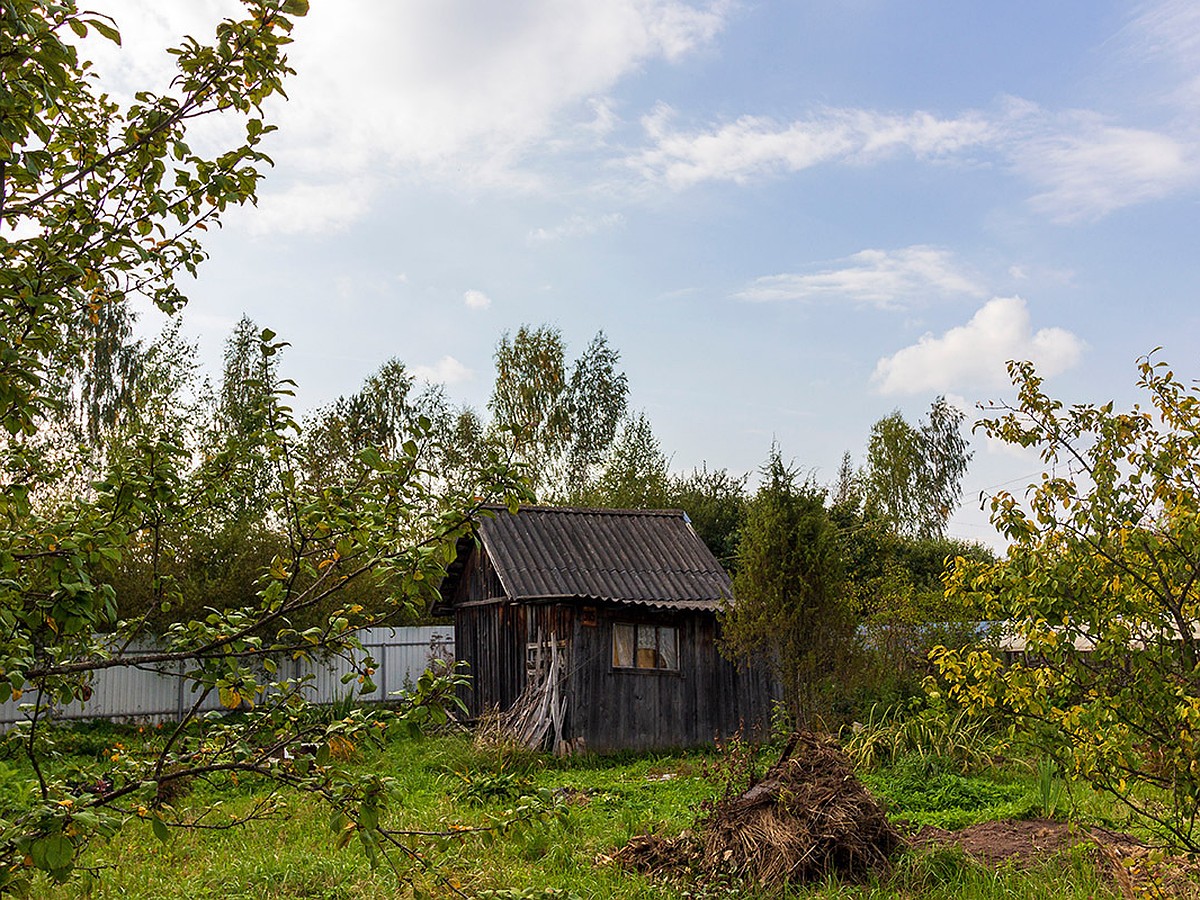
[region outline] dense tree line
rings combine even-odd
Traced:
[[[917,692],[930,646],[970,637],[971,615],[945,600],[941,575],[952,558],[988,559],[984,549],[943,535],[970,456],[961,433],[962,415],[939,397],[915,427],[896,411],[873,425],[860,469],[847,453],[833,483],[824,487],[785,461],[774,446],[752,490],[750,476],[702,467],[675,474],[646,414],[628,409],[628,382],[617,351],[600,332],[574,360],[560,331],[547,326],[525,326],[496,344],[496,381],[485,413],[454,404],[443,387],[421,383],[399,359],[388,360],[355,391],[307,414],[284,485],[280,468],[264,455],[229,460],[203,515],[163,516],[148,539],[130,549],[111,576],[120,619],[140,616],[149,632],[162,634],[180,619],[242,606],[259,591],[258,576],[288,552],[286,535],[271,499],[298,487],[319,494],[362,482],[378,463],[409,459],[430,493],[472,489],[495,458],[509,458],[542,503],[623,508],[682,508],[693,527],[735,578],[736,603],[725,621],[728,652],[772,660],[797,717],[851,715],[874,699],[892,702]],[[120,348],[131,376],[122,385],[132,404],[126,412],[97,417],[94,395],[79,390],[72,422],[84,422],[103,458],[120,461],[128,440],[156,417],[160,429],[186,409],[187,426],[175,438],[192,458],[219,458],[226,442],[250,442],[268,423],[283,348],[263,353],[260,327],[245,317],[228,337],[221,380],[210,389],[194,366],[195,353],[172,328],[147,346],[128,340]],[[397,586],[388,570],[366,572],[328,602],[315,603],[295,615],[295,625],[316,626],[337,606],[351,603],[398,623],[422,621],[423,608],[391,602]],[[202,476],[202,467],[181,474],[182,483]],[[110,398],[106,411],[123,408]]]
[[[857,470],[847,452],[833,484],[826,487],[783,460],[779,447],[772,447],[756,493],[743,498],[743,511],[736,541],[734,588],[736,603],[726,617],[726,646],[735,655],[771,661],[790,712],[798,721],[830,725],[864,713],[871,702],[895,703],[918,693],[930,670],[927,653],[941,642],[972,638],[977,624],[973,608],[945,600],[943,573],[954,558],[991,559],[985,547],[945,536],[946,523],[957,502],[970,453],[960,432],[963,416],[938,397],[931,406],[929,418],[914,428],[896,411],[873,425],[864,466]]]

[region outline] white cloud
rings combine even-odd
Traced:
[[[748,115],[731,122],[689,131],[673,128],[674,110],[662,104],[642,122],[650,146],[624,160],[646,180],[680,190],[713,181],[741,183],[798,172],[822,165],[870,165],[904,154],[929,162],[971,156],[983,162],[999,161],[1033,185],[1032,208],[1061,223],[1097,219],[1121,208],[1166,197],[1181,189],[1200,185],[1200,156],[1194,134],[1185,127],[1177,132],[1117,125],[1090,111],[1047,112],[1033,102],[1006,96],[995,110],[941,118],[925,112],[893,114],[858,108],[829,109],[789,123]],[[1200,100],[1200,72],[1194,77],[1196,96]],[[1200,18],[1188,12],[1189,21]]]
[[[232,315],[222,314],[216,314],[200,311],[200,307],[193,307],[189,306],[183,316],[183,320],[188,328],[203,333],[220,335],[221,339],[227,337],[237,324],[239,318]]]
[[[1043,376],[1055,375],[1075,365],[1081,358],[1085,343],[1078,337],[1062,328],[1044,328],[1034,332],[1026,302],[1018,297],[990,299],[966,325],[951,328],[940,337],[926,334],[916,343],[880,360],[877,364],[872,379],[882,394],[904,394],[998,387],[1007,383],[1006,362],[1010,360],[1031,360]]]
[[[431,384],[440,384],[452,386],[468,382],[474,378],[474,372],[452,356],[446,354],[438,362],[431,366],[420,365],[412,366],[410,370],[413,375]]]
[[[725,24],[725,3],[694,4],[673,0],[518,0],[510,3],[480,4],[471,0],[415,0],[401,4],[343,0],[336,3],[314,4],[310,15],[297,28],[291,55],[299,74],[288,90],[293,100],[281,112],[283,130],[295,140],[294,158],[314,172],[334,167],[353,172],[384,165],[399,169],[420,167],[422,178],[443,175],[453,183],[511,183],[520,157],[569,118],[605,126],[609,112],[601,97],[622,78],[653,58],[676,60],[713,39]]]
[[[756,301],[830,299],[842,299],[884,307],[890,307],[932,296],[983,295],[983,288],[958,266],[949,251],[925,245],[916,245],[894,251],[866,249],[840,261],[837,267],[809,274],[784,274],[761,277],[735,295],[741,299]]]
[[[1071,286],[1075,283],[1076,273],[1072,268],[1051,266],[1035,263],[1015,263],[1008,266],[1007,273],[1008,277],[1011,282],[1029,283],[1035,285]]]
[[[518,166],[530,151],[544,152],[565,125],[594,143],[617,123],[608,93],[618,82],[654,59],[676,62],[713,40],[726,25],[731,0],[524,0],[482,4],[469,0],[413,0],[403,3],[380,3],[375,0],[341,0],[313,4],[308,16],[297,21],[288,58],[298,73],[286,81],[289,102],[271,102],[267,115],[281,126],[266,146],[281,167],[321,185],[371,176],[406,175],[461,188],[473,185],[532,186],[536,180]],[[125,46],[108,48],[103,41],[88,40],[88,55],[97,55],[107,88],[124,97],[139,89],[164,90],[175,69],[164,48],[178,44],[185,32],[205,42],[221,17],[245,15],[236,0],[198,0],[168,4],[152,0],[113,0],[105,6],[120,22]],[[296,188],[286,206],[294,212],[306,198],[317,208],[298,217],[321,219],[324,193]],[[230,128],[230,117],[211,117],[199,130]]]
[[[285,233],[320,234],[344,230],[368,212],[377,188],[369,179],[351,178],[343,181],[319,184],[313,183],[296,183],[281,191],[265,190],[259,200],[257,207],[247,208],[237,215],[243,217],[250,231],[257,234]]]
[[[808,119],[782,124],[764,117],[746,116],[713,129],[690,132],[671,130],[672,109],[662,105],[642,122],[653,146],[627,161],[646,177],[679,189],[714,180],[741,183],[763,176],[798,171],[829,162],[870,163],[905,152],[926,160],[945,157],[994,140],[994,128],[983,115],[971,112],[955,119],[940,119],[923,111],[900,116],[859,109],[831,109]]]
[[[538,228],[530,232],[527,239],[530,244],[553,242],[568,238],[584,237],[624,225],[625,217],[619,213],[610,213],[597,216],[573,215],[552,228]]]
[[[1030,200],[1033,208],[1062,223],[1097,219],[1121,208],[1164,197],[1200,182],[1200,167],[1195,146],[1164,133],[1109,125],[1090,113],[1077,113],[1066,116],[1060,125],[1018,143],[1012,151],[1016,169],[1040,189]]]
[[[605,142],[619,121],[610,92],[652,60],[678,61],[717,39],[729,18],[733,0],[517,0],[503,4],[481,4],[467,0],[412,0],[402,4],[360,0],[316,4],[297,25],[289,56],[299,73],[285,84],[291,101],[271,104],[268,114],[282,127],[265,145],[284,171],[300,181],[278,198],[263,198],[269,214],[245,218],[257,230],[313,231],[344,227],[370,209],[360,183],[408,178],[468,191],[483,186],[533,190],[541,185],[533,157],[563,159],[578,150],[593,160],[613,152]],[[710,181],[746,182],[827,164],[869,165],[904,154],[923,160],[971,158],[1004,164],[1033,185],[1033,209],[1060,222],[1085,221],[1200,184],[1193,111],[1200,106],[1200,7],[1192,0],[1162,0],[1142,5],[1121,38],[1127,51],[1138,58],[1165,60],[1178,87],[1176,126],[1162,129],[1101,120],[1095,113],[1046,114],[1035,103],[1009,98],[998,109],[939,116],[924,111],[886,112],[856,108],[831,108],[788,122],[754,115],[692,129],[674,127],[669,106],[643,118],[647,147],[620,160],[644,179],[678,190]],[[205,40],[220,17],[244,13],[235,0],[199,0],[170,4],[140,0],[108,0],[125,36],[122,49],[89,39],[86,52],[97,57],[105,88],[126,98],[136,89],[164,90],[173,74],[172,58],[163,51],[187,32]],[[200,149],[236,139],[234,117],[218,116],[196,122],[191,142]]]
[[[467,307],[474,310],[483,310],[489,308],[492,302],[491,298],[483,292],[475,289],[468,289],[463,296],[464,302]]]
[[[108,91],[127,97],[140,90],[164,91],[176,71],[174,57],[166,52],[168,48],[180,45],[183,35],[190,35],[203,43],[212,39],[218,22],[225,18],[243,18],[246,9],[234,0],[190,0],[186,3],[169,4],[147,0],[106,0],[102,11],[113,18],[121,34],[120,47],[94,35],[86,39],[84,55],[94,61]]]
[[[583,123],[582,127],[587,131],[601,137],[610,133],[616,128],[620,120],[610,98],[593,98],[588,101],[588,108],[594,113],[591,121]]]
[[[1177,66],[1186,74],[1200,73],[1200,7],[1192,0],[1162,0],[1144,5],[1125,30],[1128,54],[1138,59],[1155,58],[1163,59]]]

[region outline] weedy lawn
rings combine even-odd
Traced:
[[[84,863],[95,874],[63,885],[36,882],[32,896],[49,900],[166,900],[171,897],[192,900],[371,900],[411,896],[504,898],[556,896],[562,898],[758,898],[753,886],[733,884],[681,885],[647,879],[604,861],[632,836],[645,833],[676,834],[694,824],[706,804],[745,771],[714,751],[558,760],[524,752],[478,749],[461,736],[406,740],[354,751],[348,761],[353,770],[377,772],[393,780],[384,822],[391,829],[432,832],[469,828],[451,837],[410,836],[390,854],[394,867],[382,861],[373,868],[356,840],[335,848],[338,824],[318,798],[285,791],[267,795],[264,784],[244,781],[216,789],[199,783],[173,802],[182,818],[216,800],[222,805],[201,830],[173,829],[166,843],[156,838],[148,821],[133,819],[115,839],[92,846]],[[814,898],[1100,898],[1120,896],[1080,850],[1049,860],[1028,871],[983,869],[952,848],[903,854],[890,877],[863,885],[826,884],[793,891],[789,896]],[[893,819],[911,830],[925,824],[949,828],[995,819],[1028,816],[1043,811],[1044,792],[1032,767],[1019,766],[986,775],[962,775],[930,758],[903,758],[863,776],[869,788],[888,803]],[[59,766],[70,767],[73,754],[138,753],[149,747],[150,736],[108,727],[67,737]],[[236,828],[222,829],[222,816],[246,814],[267,799],[278,804],[278,814]],[[24,777],[11,761],[3,792],[11,794]],[[770,763],[769,749],[758,756],[759,767]]]

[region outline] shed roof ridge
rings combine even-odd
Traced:
[[[658,572],[695,573],[715,573],[716,569],[695,565],[674,565],[659,563],[654,567],[639,568],[627,565],[617,566],[574,562],[572,568],[577,571],[585,571],[620,574],[626,573],[652,571]],[[559,571],[561,567],[549,562],[535,561],[510,563],[509,568],[519,571],[528,570],[550,570]]]
[[[616,516],[675,517],[687,517],[686,511],[680,508],[636,509],[600,507],[536,505],[532,504],[519,506],[516,514],[527,512],[551,514],[582,514]],[[499,504],[488,504],[481,507],[482,510],[508,512],[508,508]]]

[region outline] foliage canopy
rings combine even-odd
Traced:
[[[914,427],[897,411],[881,419],[873,425],[869,441],[867,461],[861,480],[864,507],[867,514],[885,522],[892,531],[908,536],[921,538],[940,537],[961,496],[961,480],[971,456],[961,430],[964,414],[939,396],[932,404],[927,418]]]
[[[948,583],[948,595],[973,604],[983,617],[1005,622],[1022,654],[1010,667],[986,651],[938,649],[936,661],[950,696],[978,713],[1000,713],[1034,736],[1065,773],[1119,799],[1162,826],[1177,842],[1195,851],[1200,845],[1195,829],[1200,803],[1200,629],[1200,390],[1183,385],[1166,365],[1149,357],[1139,361],[1139,385],[1149,403],[1121,413],[1111,403],[1070,405],[1047,395],[1031,363],[1009,364],[1018,395],[1015,404],[992,407],[995,415],[979,423],[989,436],[1038,451],[1047,471],[1022,499],[1003,491],[991,499],[992,521],[1011,543],[1005,558],[995,562],[958,559]]]
[[[493,415],[493,429],[511,437],[518,459],[526,465],[540,499],[549,502],[585,496],[592,489],[597,472],[606,459],[626,412],[628,389],[626,374],[618,369],[619,354],[610,347],[603,332],[597,334],[581,356],[568,368],[565,343],[559,330],[550,326],[532,327],[523,324],[514,336],[504,335],[495,351],[496,379],[488,406]]]
[[[774,446],[763,470],[763,483],[746,507],[733,586],[736,600],[724,614],[724,639],[728,650],[739,656],[766,660],[781,684],[785,701],[796,722],[811,726],[822,712],[822,692],[849,650],[854,624],[846,601],[845,580],[837,531],[824,506],[824,493],[811,480],[803,481],[796,470],[785,463]]]

